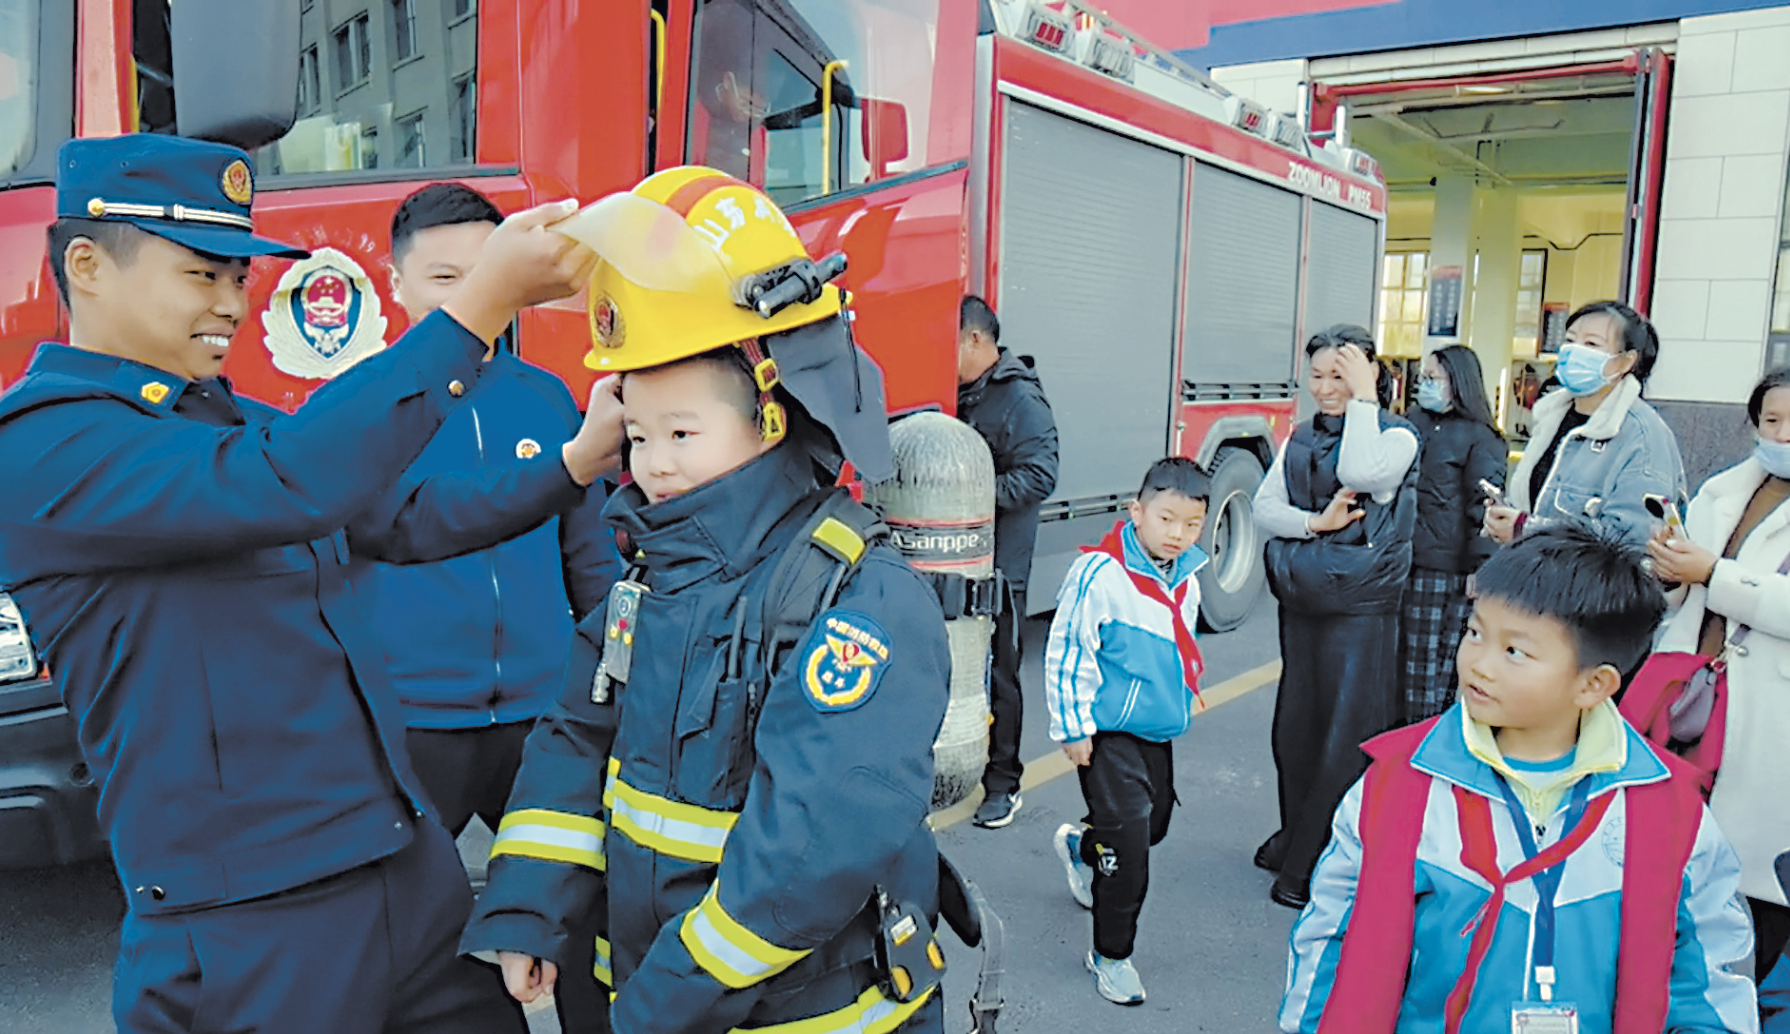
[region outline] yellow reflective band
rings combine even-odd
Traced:
[[[602,937],[595,937],[594,942],[594,962],[593,975],[597,981],[606,987],[614,987],[614,981],[612,972],[611,949],[611,943]]]
[[[721,984],[734,989],[747,987],[776,975],[810,954],[809,950],[789,950],[764,939],[727,914],[718,901],[716,885],[712,885],[700,904],[686,914],[680,929],[680,938],[694,960]]]
[[[870,988],[851,1005],[820,1016],[762,1027],[750,1028],[736,1028],[732,1034],[889,1034],[920,1010],[938,989],[931,989],[911,1002],[903,1004],[888,999],[876,988]]]
[[[508,855],[579,865],[606,872],[606,856],[604,852],[605,823],[592,817],[543,809],[523,809],[505,814],[490,852],[490,858]]]
[[[816,528],[811,537],[816,542],[849,564],[856,564],[866,549],[865,541],[850,527],[836,518],[828,517]]]
[[[713,864],[720,863],[727,837],[739,817],[737,813],[709,809],[672,800],[632,787],[616,775],[611,775],[605,793],[605,801],[613,828],[640,846],[664,855],[685,860]]]

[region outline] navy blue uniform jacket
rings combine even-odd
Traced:
[[[555,698],[574,619],[601,605],[620,562],[599,515],[606,493],[594,486],[575,510],[548,516],[530,530],[494,546],[434,563],[397,565],[366,561],[356,549],[355,586],[371,619],[411,728],[461,729],[532,720]],[[406,490],[446,474],[481,474],[526,462],[559,465],[562,446],[578,431],[581,418],[570,392],[558,378],[507,353],[498,353],[406,473]]]
[[[506,511],[565,509],[583,496],[559,462],[520,465],[497,474],[392,490],[427,441],[480,373],[484,344],[444,314],[435,314],[386,350],[325,386],[294,416],[236,400],[222,380],[189,383],[141,364],[58,345],[44,345],[0,407],[0,585],[15,598],[78,726],[80,745],[99,788],[99,811],[131,909],[147,914],[228,903],[288,889],[392,854],[410,842],[426,800],[404,756],[402,715],[380,652],[346,576],[350,548],[393,559],[425,560],[456,551],[465,536],[500,535],[507,520],[488,501],[502,498]]]
[[[607,937],[597,943],[597,977],[616,989],[611,1021],[617,1034],[694,1034],[815,1020],[794,1030],[890,1030],[918,1007],[898,1005],[876,991],[874,887],[936,914],[938,851],[926,821],[933,779],[931,748],[945,714],[950,660],[937,595],[891,546],[871,545],[832,608],[817,617],[785,664],[767,677],[759,646],[767,578],[784,548],[813,548],[796,535],[832,490],[817,488],[804,453],[787,444],[684,495],[647,506],[637,485],[620,490],[604,512],[638,547],[648,590],[630,627],[634,647],[629,678],[603,703],[592,703],[592,681],[607,637],[603,611],[579,624],[561,697],[532,733],[462,951],[512,950],[552,959],[588,915],[607,920]],[[767,685],[754,729],[746,687]]]

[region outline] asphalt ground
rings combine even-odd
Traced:
[[[1073,903],[1050,839],[1060,823],[1078,821],[1084,812],[1077,782],[1045,732],[1040,670],[1046,624],[1028,623],[1023,678],[1028,705],[1021,751],[1028,763],[1023,806],[1012,824],[1000,830],[978,830],[967,821],[976,799],[934,816],[942,848],[984,892],[1006,925],[1004,1009],[997,1029],[1006,1032],[1087,1032],[1120,1025],[1129,1034],[1271,1031],[1284,977],[1286,938],[1294,913],[1267,901],[1268,876],[1251,866],[1251,853],[1276,825],[1274,777],[1267,739],[1279,658],[1272,600],[1265,597],[1252,618],[1235,632],[1202,637],[1209,707],[1174,746],[1179,801],[1167,839],[1151,853],[1152,880],[1134,958],[1149,995],[1145,1004],[1125,1009],[1098,998],[1082,963],[1091,939],[1089,914]],[[101,861],[72,867],[0,873],[0,1034],[109,1034],[111,970],[124,905],[109,863]],[[947,932],[941,935],[951,967],[946,980],[947,1032],[969,1030],[967,1004],[981,957]],[[476,865],[490,838],[476,821],[462,840],[463,855]],[[558,1029],[550,1008],[530,1010],[532,1034],[551,1034]]]

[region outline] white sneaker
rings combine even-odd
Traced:
[[[1095,975],[1097,991],[1109,1001],[1123,1005],[1138,1005],[1145,1001],[1145,992],[1140,979],[1130,959],[1119,960],[1107,959],[1090,950],[1085,960],[1086,968]]]
[[[1073,824],[1062,824],[1053,836],[1053,845],[1058,856],[1064,866],[1071,894],[1080,906],[1087,909],[1092,909],[1091,883],[1093,871],[1080,857],[1082,830]]]

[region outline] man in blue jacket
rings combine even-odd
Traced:
[[[494,973],[456,958],[453,945],[471,904],[459,859],[404,754],[402,713],[382,656],[346,575],[350,551],[423,561],[455,552],[457,535],[491,509],[492,494],[464,495],[456,482],[391,487],[480,378],[491,347],[521,307],[572,294],[589,276],[591,253],[544,227],[572,210],[561,203],[522,213],[497,230],[453,300],[390,348],[335,379],[292,416],[237,398],[219,373],[233,333],[247,316],[249,257],[303,253],[251,233],[252,172],[245,152],[220,144],[143,134],[69,141],[58,154],[57,221],[49,232],[51,268],[70,310],[70,345],[46,344],[0,406],[0,584],[21,607],[77,726],[128,905],[115,977],[114,1017],[122,1034],[218,1029],[349,1034],[524,1030]],[[565,509],[617,458],[616,428],[593,429],[544,462],[506,474],[515,509]]]
[[[412,765],[448,831],[457,837],[477,814],[492,832],[499,827],[534,720],[556,697],[574,623],[602,603],[618,573],[619,557],[599,515],[607,494],[594,485],[577,506],[506,542],[427,565],[371,563],[354,580],[386,655],[407,723],[406,741]],[[521,360],[501,344],[481,376],[406,473],[411,484],[446,474],[490,475],[543,454],[555,455],[579,430],[580,416],[570,392],[556,376]],[[450,299],[503,217],[487,196],[458,183],[435,183],[408,195],[393,214],[391,242],[393,294],[415,325]],[[592,978],[594,933],[569,939],[555,1002],[564,1034],[598,1034],[606,1030],[607,997]]]

